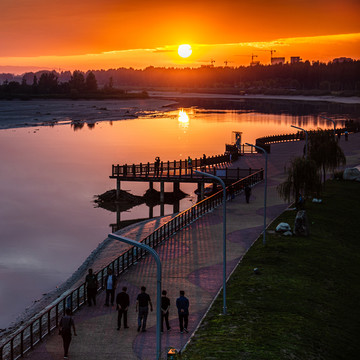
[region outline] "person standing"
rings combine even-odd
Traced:
[[[71,311],[68,307],[65,312],[65,316],[60,320],[59,329],[59,333],[62,337],[63,341],[64,354],[64,358],[67,359],[68,357],[68,352],[72,337],[71,328],[73,329],[74,336],[77,336],[74,321],[72,317],[71,316]]]
[[[180,333],[184,332],[188,333],[188,327],[189,307],[189,302],[188,298],[185,297],[185,293],[182,289],[180,292],[180,297],[176,299],[176,304],[178,311],[179,323],[180,329]]]
[[[150,304],[150,310],[153,311],[153,308],[152,303],[150,297],[146,292],[146,287],[142,285],[141,289],[141,293],[137,295],[136,308],[136,312],[138,312],[138,326],[137,331],[139,332],[141,328],[143,333],[144,332],[146,331],[146,325],[149,307]]]
[[[111,302],[112,307],[114,305],[114,301],[116,285],[117,280],[115,275],[113,275],[113,272],[111,268],[108,268],[106,278],[105,276],[106,295],[105,306],[109,306],[109,299]]]
[[[165,290],[162,291],[161,304],[161,332],[163,332],[163,324],[165,319],[165,321],[166,327],[169,332],[171,329],[170,325],[169,324],[169,317],[170,299],[165,295],[167,295],[167,291]]]
[[[88,275],[86,276],[85,281],[87,289],[87,292],[88,306],[92,306],[92,301],[95,306],[96,304],[96,296],[98,285],[97,277],[94,273],[93,275],[93,269],[90,268],[88,271]]]
[[[249,203],[249,201],[251,193],[251,189],[249,185],[246,185],[245,190],[245,192],[246,202]]]
[[[127,289],[128,288],[124,286],[121,292],[117,294],[116,301],[118,313],[118,325],[117,330],[120,330],[121,326],[121,320],[123,315],[124,321],[124,328],[126,329],[128,328],[127,321],[127,316],[128,308],[130,303],[129,299],[129,295],[126,293]]]

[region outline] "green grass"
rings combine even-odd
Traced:
[[[256,241],[230,279],[227,286],[227,316],[220,315],[222,308],[222,294],[218,297],[193,339],[181,356],[182,359],[231,359],[262,360],[299,359],[303,360],[322,359],[360,359],[360,315],[360,292],[359,288],[360,270],[360,237],[359,233],[360,203],[360,184],[352,182],[329,181],[326,185],[322,204],[307,202],[306,209],[311,225],[311,237],[283,237],[275,233],[268,236],[266,246],[262,245],[261,238]],[[273,231],[278,223],[284,221],[293,226],[296,211],[286,211],[268,228]],[[256,266],[261,273],[257,276],[253,271]]]

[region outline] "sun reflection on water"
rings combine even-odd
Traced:
[[[183,130],[187,130],[189,126],[189,117],[187,113],[182,108],[180,111],[179,109],[178,119],[179,127],[185,129]]]

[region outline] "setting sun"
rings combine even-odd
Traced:
[[[192,49],[190,45],[187,44],[183,44],[178,47],[178,53],[180,57],[185,58],[189,57],[192,53]]]

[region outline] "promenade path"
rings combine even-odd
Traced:
[[[179,232],[156,249],[162,261],[163,271],[162,288],[167,290],[171,301],[170,316],[171,331],[162,334],[162,358],[166,359],[166,354],[169,347],[180,349],[188,342],[222,285],[222,207],[220,206]],[[122,286],[127,285],[131,303],[128,315],[129,329],[121,329],[117,332],[117,313],[114,307],[104,307],[104,292],[98,295],[96,307],[84,307],[74,315],[78,337],[74,337],[70,346],[70,359],[75,360],[156,359],[156,266],[152,257],[147,257],[120,277],[117,291],[121,290]],[[229,275],[241,260],[246,252],[261,233],[263,228],[263,200],[264,186],[261,182],[252,189],[250,204],[246,204],[243,193],[227,203],[227,271]],[[268,178],[267,221],[269,223],[289,206],[278,197],[276,187],[285,177],[284,169],[292,157],[302,154],[304,142],[271,145],[271,153],[268,157]],[[61,359],[63,354],[61,337],[55,333],[48,337],[24,358],[35,360],[46,360]],[[142,285],[146,286],[154,304],[154,312],[148,314],[147,333],[137,332],[137,315],[135,311],[135,301]],[[180,289],[184,290],[190,302],[189,334],[180,334],[175,303]],[[341,139],[340,144],[347,157],[347,167],[360,165],[360,133],[350,135],[348,143]],[[240,158],[233,166],[260,168],[264,166],[264,155],[247,155]],[[153,220],[147,224],[132,225],[130,230],[122,230],[123,235],[135,239],[143,232],[147,232],[161,220]],[[107,252],[116,251],[117,244],[108,243]]]

